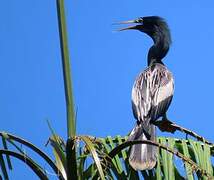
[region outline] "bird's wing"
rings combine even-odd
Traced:
[[[144,121],[145,117],[147,117],[151,109],[152,101],[150,88],[150,81],[149,83],[150,75],[150,70],[148,67],[146,70],[141,73],[140,74],[135,81],[132,91],[132,107],[135,118],[139,121]]]
[[[174,91],[174,82],[173,77],[170,71],[164,66],[157,68],[157,76],[159,83],[158,82],[158,87],[154,93],[153,104],[152,102],[151,118],[152,120],[156,120],[160,117],[164,115],[168,109],[172,99]]]
[[[147,123],[151,120],[155,120],[162,116],[167,110],[169,106],[173,95],[174,89],[174,84],[172,74],[168,71],[166,67],[160,64],[156,64],[154,65],[149,67],[137,77],[132,90],[132,107],[135,118],[139,121],[147,122]]]

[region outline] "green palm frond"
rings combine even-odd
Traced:
[[[211,152],[213,151],[214,147],[205,143],[191,140],[171,138],[159,137],[157,141],[159,144],[159,153],[157,159],[157,163],[156,167],[152,170],[148,171],[144,171],[138,172],[132,169],[128,162],[129,152],[129,148],[124,148],[130,146],[134,142],[126,142],[127,137],[121,137],[121,136],[101,138],[95,138],[88,136],[79,136],[75,138],[78,145],[78,166],[77,168],[79,176],[78,175],[79,179],[95,179],[99,177],[102,179],[104,177],[108,179],[140,179],[142,176],[145,179],[175,179],[195,179],[196,177],[199,179],[212,179],[213,175],[213,166],[211,160],[213,156]],[[178,157],[182,159],[182,163],[178,164]],[[82,140],[84,143],[80,144]],[[86,138],[88,142],[86,144]]]
[[[201,142],[191,140],[171,138],[159,137],[156,144],[159,146],[159,153],[157,159],[157,166],[152,170],[138,172],[132,169],[128,162],[129,152],[129,146],[138,143],[143,143],[141,142],[127,142],[127,137],[115,136],[117,137],[96,138],[89,136],[76,136],[75,140],[77,151],[77,159],[75,160],[77,163],[78,179],[141,179],[142,177],[145,179],[156,179],[160,180],[165,179],[174,180],[181,179],[212,179],[214,174],[211,159],[213,155],[214,146]],[[4,143],[3,148],[0,152],[0,163],[2,174],[1,174],[6,180],[8,176],[7,167],[8,162],[12,163],[7,159],[12,156],[22,160],[27,159],[28,163],[27,165],[33,170],[39,169],[38,171],[34,171],[37,175],[46,177],[43,170],[39,164],[38,164],[18,146],[17,143],[25,145],[41,155],[43,158],[47,158],[45,155],[40,153],[40,151],[28,142],[22,139],[7,133],[0,133],[4,139]],[[49,140],[53,148],[55,159],[54,167],[57,169],[57,173],[61,173],[60,179],[67,179],[67,174],[66,167],[67,162],[66,155],[65,144],[61,138],[55,134]],[[16,149],[17,152],[11,152],[11,146]],[[179,157],[183,160],[178,164],[177,157]],[[8,168],[10,170],[11,163]],[[148,143],[155,143],[153,142],[145,142]],[[3,150],[6,147],[8,149]]]
[[[4,179],[8,179],[8,171],[6,167],[6,164],[8,164],[8,169],[12,171],[12,166],[11,162],[10,157],[14,157],[22,161],[34,171],[40,177],[44,176],[45,178],[46,176],[45,169],[43,169],[41,165],[34,160],[30,155],[25,152],[25,148],[29,148],[32,152],[36,154],[48,164],[58,177],[60,180],[64,180],[63,176],[60,170],[58,169],[56,164],[52,161],[50,157],[37,147],[35,145],[24,139],[5,132],[0,132],[0,135],[2,138],[3,145],[0,150],[0,167],[3,174]],[[5,158],[6,156],[6,160],[5,162]]]
[[[206,140],[202,137],[188,129],[179,126],[175,124],[169,124],[173,127],[174,131],[178,130],[194,137],[201,142],[190,139],[182,139],[159,137],[156,142],[148,141],[131,141],[127,142],[127,137],[115,136],[117,137],[96,138],[89,136],[76,136],[76,122],[74,110],[70,65],[69,51],[68,47],[65,15],[64,0],[56,0],[58,17],[61,50],[63,69],[63,74],[65,89],[65,93],[67,116],[67,130],[68,138],[65,144],[62,138],[55,133],[49,124],[52,135],[47,142],[52,146],[55,162],[47,155],[37,147],[31,143],[19,137],[4,132],[0,132],[2,139],[2,146],[0,150],[0,179],[9,180],[8,169],[12,170],[11,156],[22,161],[35,172],[40,179],[48,179],[47,174],[40,164],[36,162],[32,157],[23,150],[22,146],[26,147],[36,154],[47,163],[60,180],[68,179],[81,180],[113,179],[134,180],[138,180],[142,178],[147,179],[167,180],[198,179],[214,179],[214,169],[211,158],[214,156],[214,145]],[[155,168],[151,170],[140,171],[136,171],[130,166],[128,161],[129,155],[129,148],[135,144],[148,144],[160,147],[157,159],[157,164]],[[161,126],[161,122],[156,122],[156,126]],[[179,157],[181,164],[177,163]]]
[[[142,177],[146,178],[159,179],[194,179],[198,176],[198,179],[211,179],[213,176],[213,172],[211,160],[211,152],[214,147],[197,141],[180,139],[159,137],[158,141],[161,145],[165,146],[168,150],[165,149],[160,146],[159,154],[157,159],[157,166],[153,170],[147,171],[135,172],[130,166],[128,162],[128,155],[129,157],[128,148],[120,150],[112,159],[108,155],[111,156],[111,153],[114,148],[124,144],[126,138],[127,137],[123,138],[119,136],[113,138],[109,136],[106,138],[99,138],[99,141],[102,142],[103,152],[108,154],[104,159],[103,157],[100,157],[100,161],[105,164],[103,167],[108,167],[110,171],[105,171],[105,176],[114,177],[117,179],[138,179]],[[91,177],[88,179],[98,176],[97,169],[93,161],[87,161],[87,156],[90,152],[85,153],[83,150],[81,153],[81,158],[84,158],[84,162],[82,162],[81,167],[88,167],[91,171]],[[183,163],[178,168],[175,156],[182,157]],[[110,165],[103,160],[109,157],[112,163]],[[169,150],[173,151],[174,155],[168,152]],[[85,169],[81,168],[84,171],[89,169]]]

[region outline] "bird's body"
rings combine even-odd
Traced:
[[[170,104],[173,95],[174,89],[174,81],[172,75],[172,74],[164,65],[157,63],[150,65],[146,70],[145,70],[139,74],[134,83],[132,91],[132,106],[134,115],[137,120],[142,121],[149,121],[146,119],[152,120],[156,120],[160,117],[164,115],[168,108]]]
[[[139,75],[135,81],[132,91],[132,105],[133,113],[138,122],[136,126],[132,131],[129,136],[129,140],[147,140],[156,141],[156,128],[151,122],[156,120],[161,117],[164,116],[171,102],[173,96],[174,88],[174,83],[172,75],[170,71],[163,65],[158,63],[155,63],[151,65]],[[141,145],[134,145],[131,150],[129,160],[131,165],[136,169],[151,169],[155,166],[156,162],[156,158],[157,150],[154,146],[145,144]]]
[[[136,23],[137,25],[126,28],[120,29],[122,30],[133,29],[138,30],[147,34],[152,38],[154,43],[149,50],[148,55],[148,67],[143,71],[139,75],[136,79],[132,91],[132,107],[134,116],[138,122],[135,127],[131,132],[128,139],[129,141],[138,140],[147,140],[156,141],[156,129],[152,122],[156,121],[158,118],[166,116],[166,111],[167,111],[172,99],[174,90],[174,82],[173,77],[171,73],[166,67],[163,63],[162,60],[168,52],[171,41],[170,32],[168,27],[165,21],[161,18],[157,16],[150,16],[146,17],[138,18],[137,20],[124,22],[122,23]],[[129,163],[135,170],[139,170],[152,169],[156,163],[157,149],[155,146],[144,144],[138,144],[131,147],[129,159]]]

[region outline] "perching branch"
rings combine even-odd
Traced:
[[[159,128],[162,132],[169,132],[174,133],[176,130],[181,132],[186,133],[186,134],[196,138],[199,141],[201,141],[209,145],[214,145],[214,144],[205,139],[205,138],[190,130],[176,124],[172,122],[165,120],[159,120],[161,121],[156,121],[151,123],[153,124]]]
[[[206,170],[202,169],[193,161],[189,158],[185,156],[179,152],[159,143],[148,140],[136,140],[134,141],[127,141],[121,144],[116,147],[111,151],[109,152],[107,157],[105,158],[109,161],[111,161],[114,157],[115,156],[119,153],[124,149],[130,146],[137,144],[146,144],[156,146],[169,152],[175,155],[180,158],[184,161],[191,165],[192,169],[193,170],[200,173],[200,174],[208,177],[208,179],[212,179],[214,177],[208,173],[207,172]]]

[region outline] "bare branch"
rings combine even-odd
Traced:
[[[199,141],[201,141],[209,145],[214,146],[214,144],[210,142],[203,137],[199,135],[193,131],[190,130],[176,124],[172,122],[164,120],[159,120],[161,121],[156,121],[151,123],[155,125],[163,132],[169,132],[174,133],[176,130],[181,132],[186,133],[186,134],[196,138]]]

